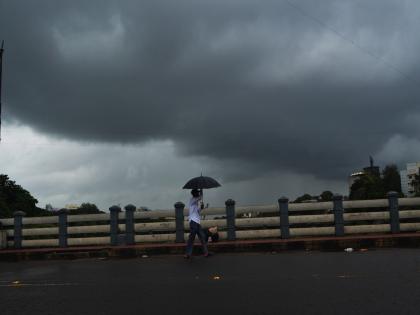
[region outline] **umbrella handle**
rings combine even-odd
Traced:
[[[204,200],[203,193],[203,189],[200,189],[201,203],[201,204],[200,208],[203,209],[204,207]]]

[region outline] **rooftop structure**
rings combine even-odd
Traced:
[[[351,174],[348,178],[349,192],[350,192],[352,186],[355,182],[357,180],[363,176],[365,175],[380,176],[380,167],[374,165],[374,160],[372,156],[369,157],[370,163],[369,167],[365,167],[364,166],[363,171],[358,171]]]

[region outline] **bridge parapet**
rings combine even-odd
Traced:
[[[290,203],[286,197],[279,198],[277,205],[239,206],[231,199],[227,200],[224,207],[203,209],[203,228],[218,226],[220,240],[333,236],[339,236],[362,234],[413,232],[420,231],[420,198],[398,198],[395,193],[389,193],[386,199],[343,201],[342,196],[336,195],[331,202],[302,203]],[[183,204],[178,202],[174,205],[174,209],[137,212],[134,205],[127,205],[124,212],[120,207],[112,206],[109,213],[97,214],[73,215],[61,210],[58,216],[44,217],[25,217],[23,212],[17,212],[13,219],[0,219],[0,248],[23,248],[101,245],[127,245],[139,243],[182,242],[187,238],[189,225],[186,219],[188,211]]]

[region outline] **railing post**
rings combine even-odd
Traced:
[[[134,213],[136,209],[135,205],[130,204],[126,206],[125,205],[126,217],[126,224],[125,241],[127,245],[131,245],[135,244],[135,232],[134,217]]]
[[[14,247],[15,249],[19,249],[22,248],[22,237],[23,221],[23,217],[26,215],[25,212],[21,211],[16,211],[13,213],[14,219]]]
[[[109,208],[110,214],[110,234],[111,246],[115,246],[119,245],[118,238],[118,222],[119,212],[121,212],[121,208],[118,206],[113,205],[115,206],[113,206]]]
[[[179,243],[183,243],[185,242],[184,233],[185,233],[184,226],[184,212],[185,204],[181,202],[178,202],[174,204],[175,209],[176,229],[176,242]]]
[[[289,199],[286,197],[282,197],[278,199],[279,204],[280,218],[280,226],[281,238],[286,239],[290,238],[289,223],[289,213],[288,209]]]
[[[391,233],[399,233],[400,231],[399,213],[398,204],[398,193],[393,191],[389,192],[388,192],[387,196],[388,196],[389,209],[390,217],[390,223]]]
[[[344,236],[344,218],[343,214],[344,210],[343,205],[343,196],[339,194],[334,194],[333,199],[333,211],[334,215],[335,233],[336,236]]]
[[[59,231],[59,247],[67,247],[68,245],[68,235],[67,222],[68,222],[67,218],[68,214],[68,210],[66,209],[61,209],[58,211]]]
[[[226,207],[226,211],[227,229],[227,239],[230,241],[236,240],[235,220],[235,201],[231,199],[228,199],[225,203]]]
[[[3,230],[3,226],[1,222],[0,223],[0,249],[7,248],[7,240],[6,231]]]

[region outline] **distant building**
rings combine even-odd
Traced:
[[[380,177],[380,170],[379,166],[371,166],[363,168],[363,173],[369,175]]]
[[[380,177],[380,170],[379,166],[374,166],[374,161],[372,156],[370,156],[370,166],[368,167],[363,168],[363,172],[368,175],[376,176]]]
[[[405,196],[409,196],[408,190],[409,190],[409,183],[407,171],[406,169],[400,171],[401,187],[402,192]]]
[[[80,205],[74,204],[66,204],[64,208],[70,210],[76,210],[80,208]]]
[[[50,204],[47,204],[45,208],[45,210],[52,212],[56,212],[60,210],[59,208],[54,207]]]
[[[380,167],[374,165],[374,161],[371,155],[369,158],[370,162],[370,166],[366,167],[363,168],[363,171],[358,171],[353,173],[348,177],[349,193],[351,192],[351,188],[354,183],[363,176],[368,175],[380,177]]]
[[[352,186],[356,181],[357,180],[362,177],[365,173],[361,171],[353,173],[348,177],[349,193],[350,191]]]
[[[416,193],[415,188],[415,176],[420,174],[420,162],[415,162],[417,163],[407,163],[406,165],[406,169],[400,171],[401,183],[402,192],[408,197],[414,197]]]

